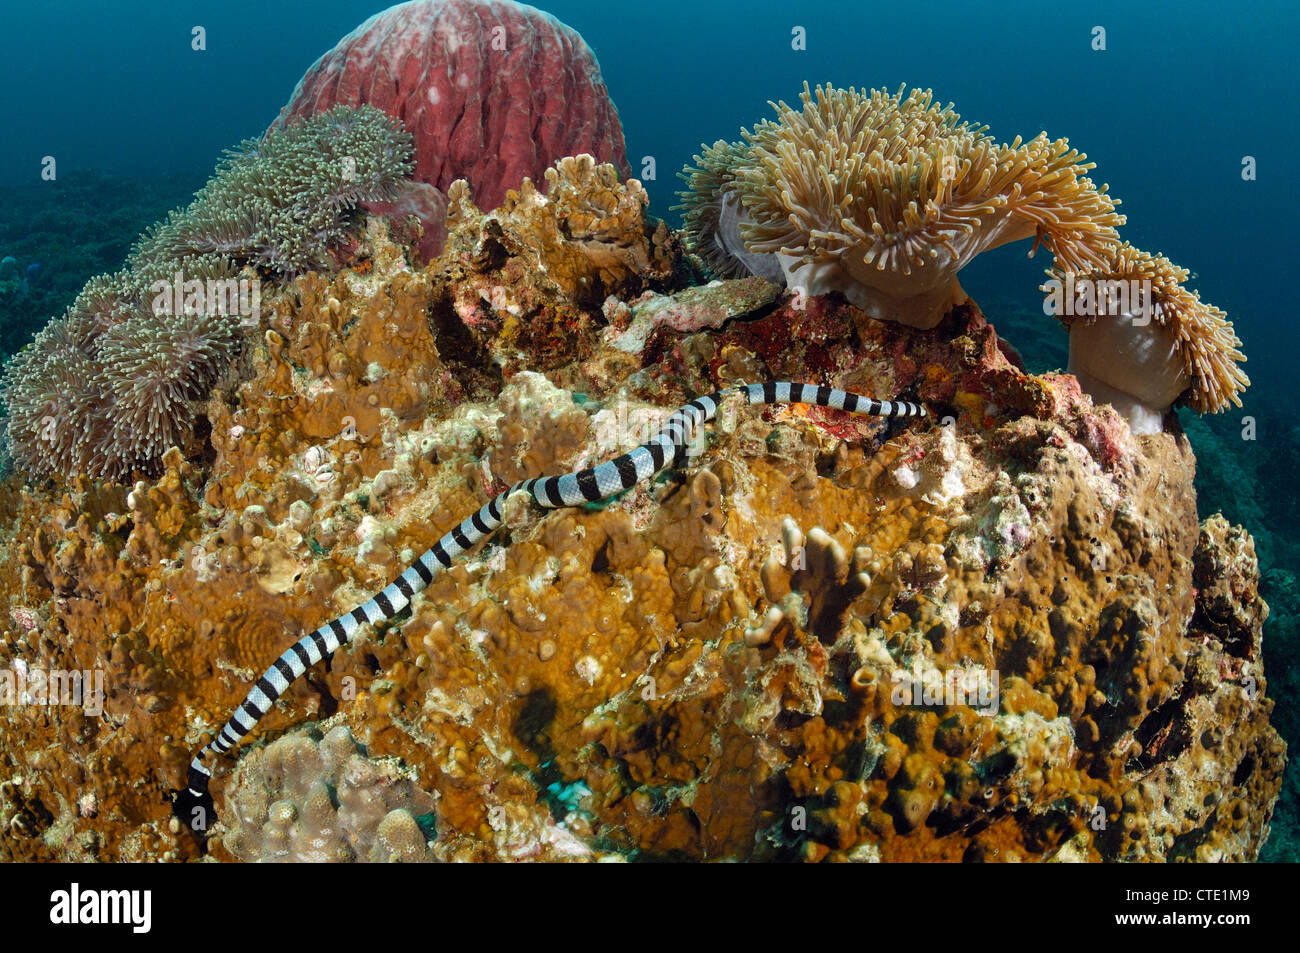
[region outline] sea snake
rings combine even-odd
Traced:
[[[606,463],[565,475],[530,479],[514,484],[446,534],[388,586],[365,603],[302,637],[269,666],[218,734],[191,762],[188,772],[188,793],[195,798],[206,798],[212,770],[204,764],[209,755],[222,755],[239,743],[299,677],[352,639],[361,625],[389,619],[408,606],[414,595],[427,587],[435,575],[502,525],[502,505],[513,492],[525,490],[541,508],[558,508],[603,500],[655,475],[683,456],[695,428],[714,419],[720,403],[731,394],[742,394],[749,404],[811,404],[860,414],[887,417],[926,417],[925,407],[904,401],[883,401],[824,386],[782,382],[733,387],[696,398],[672,414],[650,441]]]

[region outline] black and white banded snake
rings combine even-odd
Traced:
[[[415,594],[426,588],[436,573],[451,566],[454,560],[502,526],[502,508],[508,496],[521,490],[530,494],[534,503],[543,508],[559,508],[604,500],[654,476],[682,457],[696,428],[714,419],[721,402],[734,393],[744,396],[748,404],[810,404],[859,414],[891,418],[927,416],[924,406],[906,401],[882,401],[830,387],[786,382],[771,382],[730,388],[696,398],[669,416],[650,441],[610,461],[570,474],[524,480],[503,491],[447,533],[388,586],[360,606],[328,622],[298,640],[268,667],[218,734],[191,762],[188,773],[188,795],[205,800],[212,771],[205,762],[209,755],[224,755],[246,737],[275,703],[306,671],[349,642],[363,624],[389,620],[408,606]]]

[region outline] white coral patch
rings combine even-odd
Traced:
[[[574,663],[574,671],[581,679],[589,685],[593,685],[602,673],[602,667],[599,661],[595,656],[589,654],[581,657]]]
[[[362,541],[380,532],[381,527],[377,520],[372,516],[366,515],[358,525],[355,531],[355,535],[358,541]]]
[[[320,446],[311,446],[305,451],[303,459],[303,470],[314,473],[322,467],[332,462],[331,456],[328,450]]]
[[[562,824],[556,824],[548,822],[540,834],[541,843],[548,845],[559,855],[569,857],[581,857],[590,856],[592,852],[575,834]]]
[[[897,483],[904,489],[911,490],[919,483],[919,478],[916,472],[909,465],[904,464],[899,466],[893,471],[893,475]]]
[[[958,468],[954,467],[946,470],[941,479],[938,499],[933,502],[946,502],[957,499],[965,495],[966,489],[962,476]]]

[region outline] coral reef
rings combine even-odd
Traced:
[[[648,224],[636,189],[582,159],[556,170],[551,190],[573,188],[563,218],[526,188],[489,213],[456,189],[446,255],[417,271],[377,218],[359,241],[361,267],[303,276],[271,295],[237,380],[207,400],[210,454],[165,453],[162,474],[127,486],[72,480],[65,489],[0,485],[0,597],[8,607],[3,668],[103,670],[104,717],[70,706],[11,705],[0,710],[0,818],[5,858],[194,859],[348,852],[357,858],[513,859],[1090,860],[1254,859],[1267,836],[1285,757],[1263,668],[1258,566],[1249,534],[1196,512],[1191,446],[1179,430],[1137,436],[1111,407],[1094,405],[1071,375],[1026,373],[973,302],[954,307],[930,330],[874,320],[835,296],[779,296],[757,279],[680,289],[687,267],[673,237]],[[555,511],[511,510],[498,534],[438,575],[403,614],[360,627],[352,642],[283,693],[248,744],[212,780],[219,826],[197,834],[171,809],[192,753],[210,741],[268,663],[297,638],[369,597],[509,482],[597,462],[631,446],[686,399],[728,386],[789,378],[926,403],[934,422],[905,428],[820,407],[720,408],[709,439],[682,466],[609,500]],[[353,770],[365,809],[349,816],[338,771]]]
[[[484,214],[474,203],[470,186],[462,180],[451,185],[447,215],[448,237],[445,253],[432,265],[446,296],[438,309],[450,312],[446,320],[470,335],[486,361],[510,375],[524,358],[529,366],[544,369],[572,361],[575,354],[591,353],[602,332],[603,316],[598,310],[606,301],[679,285],[678,241],[661,220],[652,225],[646,215],[649,198],[637,179],[619,183],[616,168],[583,155],[563,158],[543,174],[549,188],[543,197],[528,178],[495,209]]]
[[[596,57],[576,32],[545,12],[508,0],[411,0],[374,15],[321,57],[303,76],[276,124],[312,115],[335,106],[369,104],[401,120],[415,138],[415,180],[424,186],[410,204],[436,206],[455,180],[466,179],[485,208],[494,208],[527,177],[541,183],[544,171],[559,158],[586,152],[614,165],[621,175],[630,175],[620,120],[602,79]],[[436,254],[441,220],[427,210],[421,216],[432,238],[424,250]]]
[[[195,402],[205,398],[233,359],[243,338],[239,325],[259,320],[262,278],[245,266],[271,274],[289,274],[333,264],[332,251],[350,233],[357,204],[364,199],[387,197],[409,168],[410,138],[378,110],[340,107],[245,145],[226,160],[191,204],[144,234],[121,272],[91,278],[63,317],[55,319],[6,365],[0,389],[9,446],[16,465],[32,478],[83,473],[96,478],[127,478],[135,469],[157,472],[162,454],[175,445],[192,452],[197,440]]]
[[[1250,382],[1235,364],[1245,359],[1224,313],[1182,287],[1188,271],[1120,242],[1117,229],[1125,220],[1103,186],[1098,189],[1085,174],[1095,166],[1063,139],[1052,141],[1045,134],[1004,145],[934,102],[929,91],[846,90],[805,85],[799,109],[773,103],[778,117],[742,131],[743,142],[718,141],[684,170],[683,210],[688,242],[718,276],[756,275],[785,282],[811,296],[837,290],[872,317],[929,329],[965,297],[957,275],[978,253],[1028,237],[1050,250],[1055,263],[1049,277],[1072,288],[1102,286],[1100,302],[1090,295],[1076,319],[1073,293],[1055,311],[1071,325],[1071,365],[1092,397],[1112,403],[1140,433],[1158,432],[1166,412],[1181,394],[1199,412],[1221,411]],[[1108,290],[1124,282],[1124,301],[1129,303],[1128,284],[1146,279],[1154,299],[1144,320],[1117,309]]]
[[[508,515],[525,500],[544,509],[603,503],[655,478],[689,456],[703,425],[713,422],[720,407],[732,399],[751,404],[801,404],[887,418],[925,417],[925,408],[906,401],[880,401],[834,388],[790,382],[770,382],[736,387],[700,396],[670,415],[651,438],[637,448],[606,461],[569,473],[515,481],[462,521],[406,567],[400,575],[374,596],[306,634],[271,663],[229,718],[216,739],[195,756],[188,773],[187,794],[200,802],[207,796],[211,773],[208,756],[223,755],[251,733],[283,694],[314,665],[326,659],[356,636],[361,626],[385,623],[405,613],[414,597],[423,591],[435,576],[500,529]],[[533,394],[513,403],[514,410],[545,405],[546,387]]]

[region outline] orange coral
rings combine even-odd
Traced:
[[[455,257],[415,274],[377,228],[368,237],[371,272],[304,277],[278,300],[237,381],[208,401],[211,453],[188,460],[173,450],[160,477],[128,487],[78,480],[58,489],[0,486],[0,600],[8,606],[3,667],[102,669],[106,676],[105,718],[70,708],[0,705],[0,821],[6,858],[161,860],[294,853],[293,810],[332,856],[346,816],[311,757],[344,757],[375,797],[360,827],[380,858],[504,859],[629,856],[829,860],[1250,859],[1264,840],[1284,761],[1261,666],[1259,576],[1249,536],[1216,518],[1197,526],[1191,451],[1181,434],[1132,440],[1111,411],[1092,407],[1069,376],[1027,375],[1004,357],[992,328],[972,304],[952,310],[935,334],[871,320],[831,298],[778,306],[717,328],[656,325],[643,351],[623,352],[595,334],[570,353],[516,350],[513,380],[499,373],[440,309],[468,281],[492,278],[516,302],[550,281],[519,256],[458,257],[471,246],[490,251],[494,227],[487,216]],[[594,507],[510,514],[504,534],[439,576],[404,616],[370,627],[279,700],[235,771],[219,773],[213,787],[224,836],[195,837],[170,812],[187,763],[277,651],[377,588],[479,504],[497,475],[558,471],[609,446],[608,419],[638,420],[721,382],[799,376],[880,394],[914,390],[947,423],[898,433],[825,415],[723,414],[693,464]],[[897,694],[900,675],[999,672],[996,705]],[[692,308],[730,297],[724,288],[694,290]],[[550,285],[550,302],[584,311]]]

